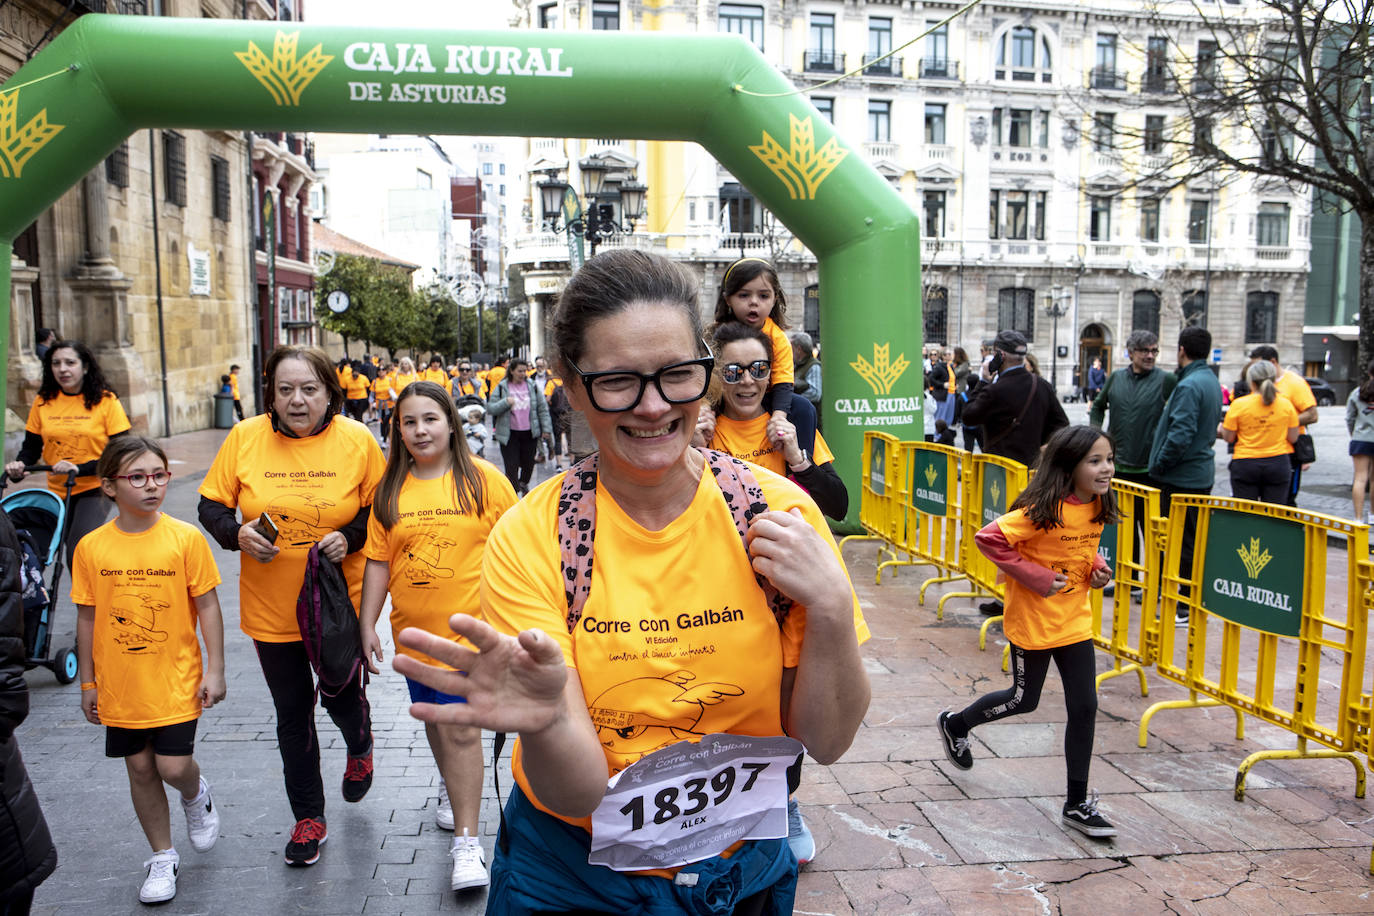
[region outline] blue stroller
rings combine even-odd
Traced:
[[[19,536],[25,560],[22,572],[25,631],[25,668],[48,667],[61,685],[71,683],[78,675],[78,661],[74,646],[61,648],[50,658],[51,630],[63,572],[63,549],[69,520],[67,506],[76,477],[74,472],[67,475],[65,497],[59,497],[46,487],[27,489],[0,496],[0,507],[10,518]],[[45,464],[26,467],[30,472],[51,470]],[[0,495],[9,481],[8,475],[0,474]],[[50,569],[50,574],[45,578],[44,571]]]

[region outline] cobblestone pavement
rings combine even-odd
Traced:
[[[1151,723],[1149,747],[1136,747],[1136,726],[1149,703],[1186,695],[1153,675],[1145,699],[1133,678],[1114,678],[1102,684],[1092,785],[1102,793],[1102,809],[1122,831],[1114,842],[1094,841],[1061,828],[1063,697],[1056,677],[1049,676],[1039,710],[973,732],[974,769],[965,772],[950,767],[936,738],[935,716],[1005,682],[995,626],[986,652],[976,648],[981,616],[968,599],[953,599],[941,621],[934,614],[936,587],[919,603],[920,568],[873,582],[875,548],[867,543],[846,548],[845,556],[874,636],[864,648],[874,700],[853,748],[838,764],[806,766],[799,797],[820,853],[801,875],[796,913],[826,914],[1142,913],[1374,913],[1374,879],[1367,873],[1374,841],[1374,804],[1355,797],[1350,764],[1341,760],[1262,763],[1252,770],[1244,803],[1231,798],[1235,766],[1260,748],[1293,748],[1293,735],[1250,719],[1245,739],[1235,740],[1235,717],[1229,710],[1195,709],[1161,713]],[[434,827],[437,775],[421,730],[408,714],[403,680],[389,670],[371,683],[377,749],[375,784],[366,799],[355,806],[338,796],[346,754],[331,722],[319,715],[330,837],[319,864],[307,869],[286,869],[280,856],[291,825],[280,777],[272,710],[250,643],[238,630],[237,557],[215,548],[224,581],[229,697],[202,718],[197,753],[224,817],[221,839],[210,853],[196,854],[182,838],[182,871],[176,900],[158,908],[169,914],[480,912],[484,894],[448,892],[448,835]],[[136,897],[147,852],[119,762],[104,758],[101,730],[83,722],[75,686],[59,687],[45,669],[28,674],[34,708],[19,741],[60,850],[60,869],[37,892],[34,913],[48,915],[144,912]],[[166,508],[177,517],[194,520],[195,489],[223,434],[211,430],[167,441],[175,473]],[[1346,467],[1344,429],[1336,411],[1313,430],[1327,432],[1340,426],[1339,442],[1318,440],[1319,468],[1330,459]],[[496,824],[495,795],[488,771],[483,809],[483,839],[490,855]],[[55,644],[68,644],[74,626],[70,605],[59,612]],[[1341,473],[1331,460],[1330,482],[1309,478],[1312,487],[1338,487]],[[1296,663],[1280,659],[1278,683],[1291,683]],[[185,835],[174,805],[174,838]],[[502,792],[511,784],[502,761]]]

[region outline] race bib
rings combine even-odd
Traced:
[[[605,797],[593,814],[589,862],[623,872],[676,867],[712,858],[740,840],[784,838],[787,834],[788,769],[800,765],[804,747],[799,741],[786,737],[756,737],[712,733],[697,743],[681,742],[651,753],[610,779]]]

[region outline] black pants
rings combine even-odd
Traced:
[[[1085,785],[1088,779],[1094,737],[1097,702],[1095,680],[1095,655],[1092,640],[1085,640],[1055,649],[1029,650],[1012,645],[1010,656],[1012,687],[983,696],[954,717],[968,728],[1011,716],[1031,712],[1037,708],[1050,660],[1054,661],[1059,671],[1064,690],[1067,715],[1064,745],[1068,780]]]
[[[324,815],[324,791],[320,768],[319,742],[315,724],[315,682],[303,642],[273,643],[254,640],[260,664],[273,699],[277,717],[277,734],[287,795],[295,820]],[[335,696],[320,693],[320,701],[343,736],[350,756],[358,756],[367,753],[372,745],[370,710],[363,683],[359,679]]]
[[[515,430],[511,429],[508,441],[500,445],[506,476],[518,493],[522,494],[527,491],[533,472],[538,441],[529,430]]]
[[[352,419],[362,422],[368,408],[369,402],[367,398],[361,398],[359,399],[347,399],[345,403],[346,412]]]
[[[12,897],[7,902],[0,902],[0,916],[27,916],[31,911],[31,907],[34,895],[34,890],[30,889],[19,895]]]
[[[241,400],[236,398],[233,402],[235,411],[238,419],[241,421],[245,419]]]
[[[1290,487],[1295,471],[1287,454],[1268,457],[1233,459],[1230,466],[1231,489],[1233,497],[1283,505],[1289,504]]]
[[[1182,535],[1180,563],[1178,569],[1180,575],[1186,578],[1191,577],[1192,572],[1197,516],[1196,508],[1187,510]],[[1162,510],[1167,517],[1173,518],[1172,495],[1181,494],[1211,495],[1211,486],[1200,488],[1178,487],[1156,480],[1152,483],[1161,490]],[[1189,586],[1182,586],[1181,593],[1185,595],[1189,594]]]

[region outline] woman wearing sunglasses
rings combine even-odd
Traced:
[[[870,689],[857,647],[869,634],[834,542],[813,502],[777,475],[690,445],[714,361],[702,340],[697,281],[671,260],[631,249],[613,249],[590,259],[570,280],[553,317],[551,335],[569,400],[586,418],[600,451],[535,489],[495,525],[483,557],[481,604],[484,621],[459,614],[449,624],[479,651],[423,631],[403,629],[400,642],[456,668],[443,671],[402,655],[392,662],[400,673],[467,700],[465,704],[411,707],[418,718],[520,733],[511,763],[515,779],[498,839],[487,906],[490,913],[708,913],[738,916],[792,912],[798,865],[786,842],[786,802],[803,749],[822,763],[835,762],[848,748],[867,708]]]
[[[810,495],[825,515],[841,520],[848,510],[848,492],[833,465],[833,456],[818,431],[811,450],[799,443],[796,429],[789,421],[775,421],[777,432],[772,438],[768,433],[769,416],[763,405],[772,365],[771,341],[765,334],[737,322],[718,325],[715,337],[717,396],[711,397],[715,409],[703,407],[698,419],[696,445],[706,445],[790,478]]]

